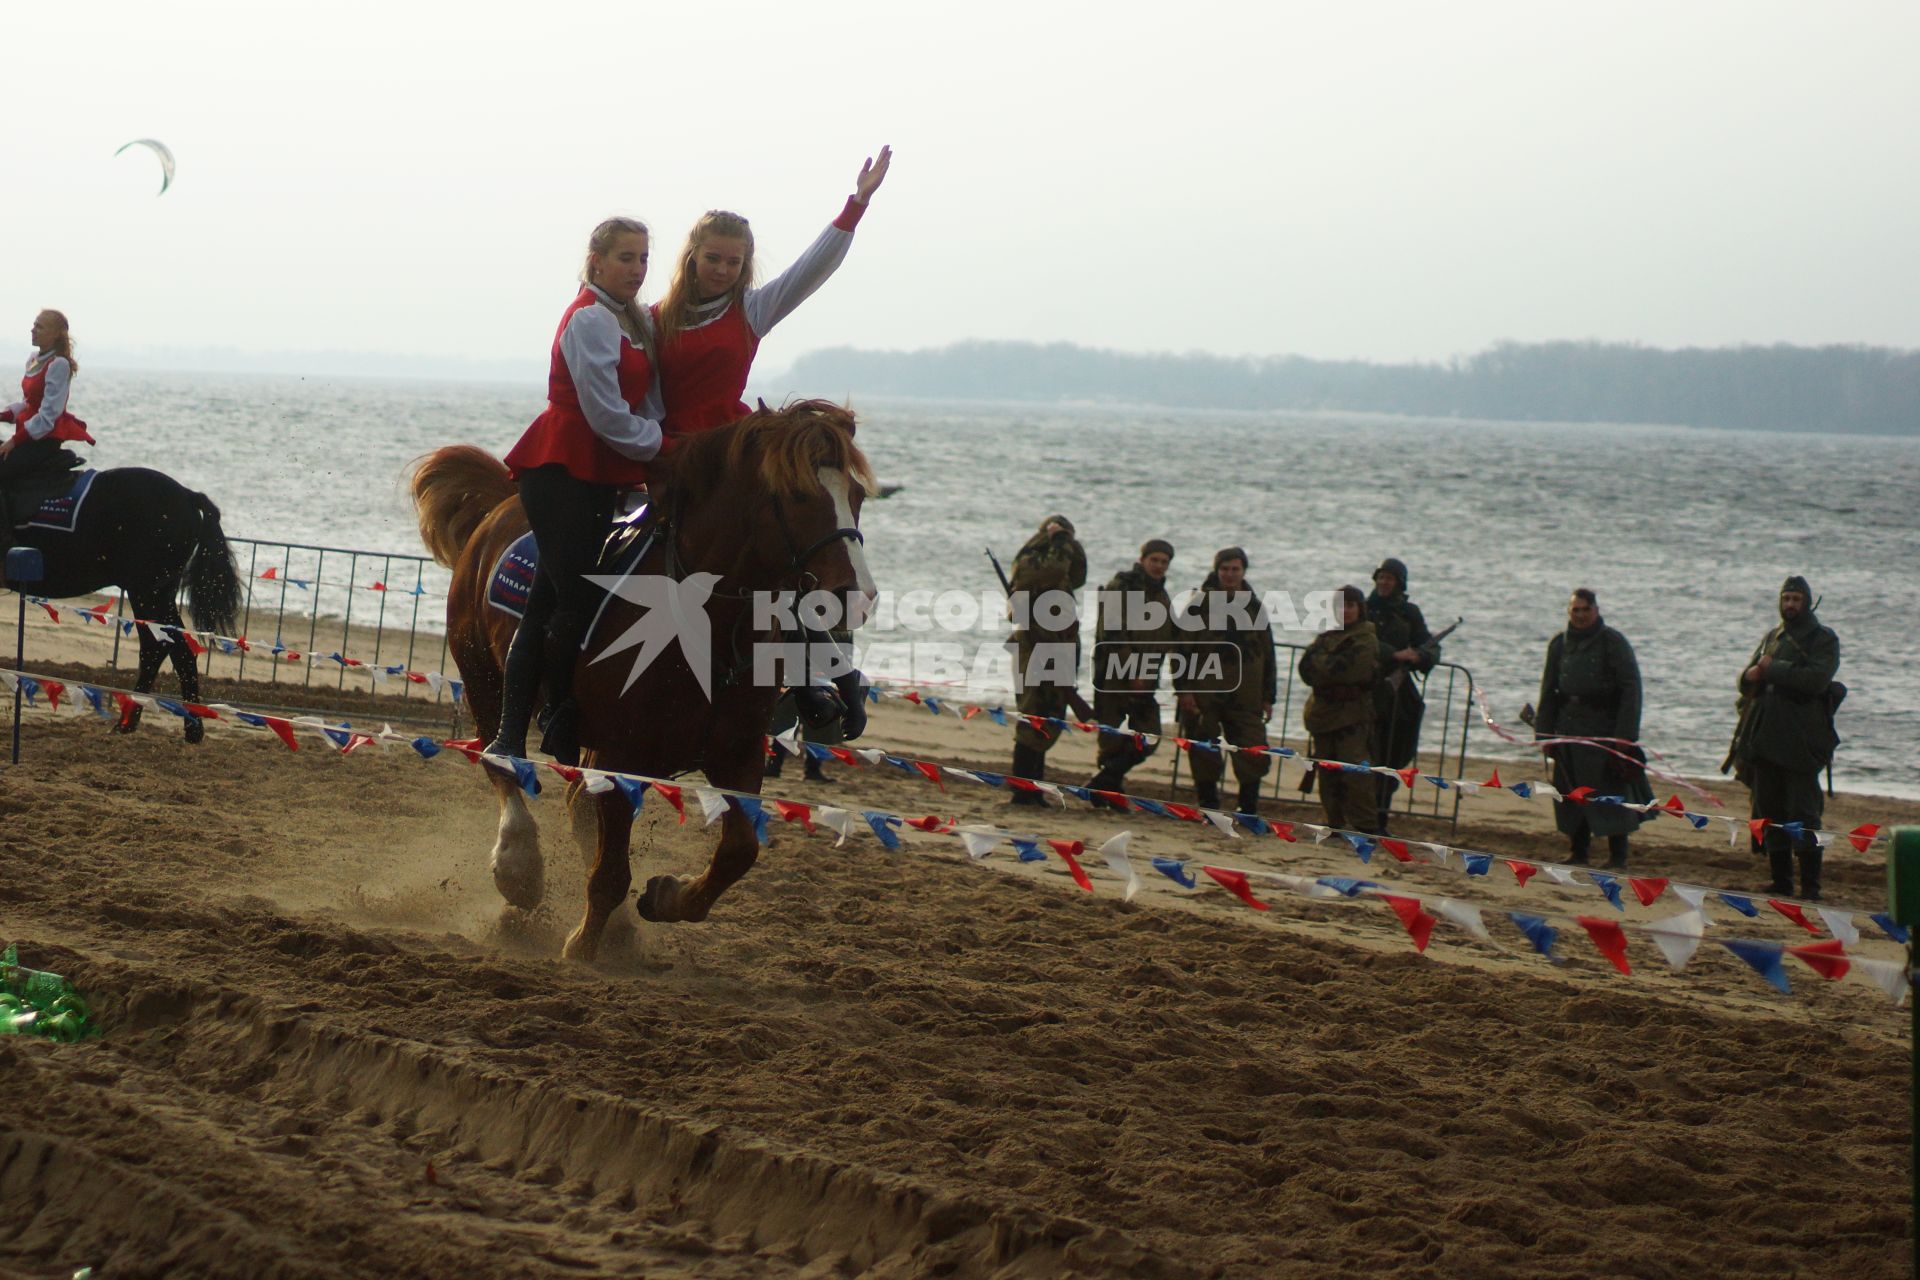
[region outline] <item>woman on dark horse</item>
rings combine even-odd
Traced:
[[[0,446],[0,553],[6,550],[15,514],[7,502],[8,492],[18,481],[41,473],[66,471],[79,461],[62,447],[68,442],[96,443],[82,420],[67,411],[72,377],[77,371],[68,321],[63,313],[50,309],[39,312],[30,331],[36,353],[29,359],[22,383],[22,399],[0,411],[0,423],[14,423],[15,430]]]
[[[505,458],[534,536],[539,559],[535,578],[504,666],[500,723],[487,753],[524,759],[532,707],[543,683],[547,692],[543,749],[561,764],[577,765],[579,709],[572,696],[574,662],[595,604],[596,590],[588,580],[611,525],[620,489],[643,486],[662,441],[650,317],[636,299],[648,269],[649,235],[645,225],[627,217],[602,222],[591,234],[581,288],[564,314],[551,348],[548,404]]]
[[[200,701],[197,665],[176,601],[184,578],[196,627],[228,636],[235,631],[242,590],[214,503],[161,473],[143,468],[117,468],[93,475],[83,502],[75,498],[68,525],[19,527],[34,519],[42,499],[66,495],[79,475],[71,474],[81,461],[62,446],[74,442],[94,443],[85,423],[68,411],[70,388],[77,366],[66,316],[48,309],[38,316],[31,331],[36,350],[22,383],[22,399],[0,411],[0,420],[16,428],[0,446],[0,553],[13,543],[41,550],[45,571],[33,590],[53,599],[77,597],[117,584],[124,592],[134,618],[159,625],[161,634],[139,627],[140,662],[135,691],[151,691],[161,663],[171,656],[185,702]],[[204,729],[198,717],[187,717],[186,740],[199,742]],[[140,719],[136,705],[118,727],[130,731]]]

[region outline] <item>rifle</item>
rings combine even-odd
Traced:
[[[1464,617],[1457,617],[1455,622],[1439,633],[1431,635],[1428,641],[1419,647],[1418,652],[1424,655],[1430,652],[1437,654],[1438,646],[1463,623]],[[1408,669],[1404,666],[1396,664],[1396,669],[1386,677],[1386,686],[1396,694],[1404,684],[1408,676]]]
[[[1066,691],[1066,697],[1069,707],[1080,721],[1087,723],[1095,723],[1095,716],[1092,708],[1080,694],[1076,688],[1069,687]],[[1007,574],[991,548],[985,548],[984,553],[990,561],[1002,587],[1010,602],[1014,592]],[[1076,646],[1076,671],[1078,654]]]

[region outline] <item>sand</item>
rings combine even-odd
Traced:
[[[1713,944],[1677,975],[1639,938],[1630,977],[1612,971],[1568,919],[1555,965],[1501,923],[1490,948],[1443,921],[1423,956],[1382,906],[1271,893],[1267,913],[1153,875],[1130,904],[1092,856],[1097,893],[1081,893],[1058,861],[1020,865],[1005,847],[977,865],[949,838],[911,834],[899,853],[859,836],[844,848],[778,824],[758,866],[701,925],[649,926],[627,909],[595,967],[557,959],[582,902],[581,871],[556,788],[540,800],[550,902],[529,916],[503,908],[486,872],[494,806],[478,771],[450,753],[424,763],[402,748],[339,755],[215,727],[192,749],[169,716],[126,738],[95,721],[29,716],[23,764],[0,772],[0,931],[30,965],[67,974],[97,1006],[104,1036],[78,1046],[0,1039],[10,1104],[0,1125],[0,1272],[121,1276],[1310,1276],[1907,1275],[1909,1014],[1857,979],[1829,983],[1790,960],[1795,995],[1783,997]],[[995,824],[1096,843],[1127,828],[1137,865],[1157,854],[1308,874],[1354,874],[1557,917],[1610,911],[1594,892],[1355,858],[1330,846],[1239,839],[1150,817],[1009,810],[1001,792],[836,765],[831,786],[805,782],[794,763],[768,795]],[[1009,731],[884,703],[867,740],[918,758],[1003,769]],[[1749,891],[1764,878],[1746,851],[1664,820],[1637,839],[1634,872]],[[1549,807],[1498,796],[1466,804],[1455,845],[1555,859]],[[634,840],[637,878],[702,866],[711,835],[651,800]],[[1828,902],[1867,912],[1884,904],[1884,852],[1830,857]],[[1829,826],[1917,820],[1920,805],[1848,795],[1831,804]],[[1813,940],[1777,914],[1746,923],[1722,909],[1714,933],[1792,942]],[[1057,775],[1084,782],[1091,743],[1061,746]],[[1450,840],[1445,822],[1406,820],[1408,838]],[[1670,895],[1625,917],[1645,921],[1681,909]],[[1273,806],[1270,816],[1314,821],[1317,808]],[[1897,958],[1893,944],[1866,939],[1859,954]]]

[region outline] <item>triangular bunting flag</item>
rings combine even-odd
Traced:
[[[1127,852],[1131,837],[1130,833],[1124,831],[1116,834],[1103,843],[1100,852],[1111,869],[1125,880],[1123,901],[1131,901],[1139,890],[1139,879],[1130,862]]]
[[[1791,994],[1790,985],[1781,963],[1783,949],[1780,944],[1736,939],[1722,939],[1722,945],[1747,963],[1764,979],[1784,994]]]
[[[1270,910],[1269,905],[1256,898],[1251,892],[1247,875],[1240,871],[1203,864],[1202,870],[1231,893],[1252,908],[1262,911]]]
[[[1587,932],[1602,955],[1622,973],[1627,975],[1631,971],[1626,955],[1627,940],[1621,924],[1617,921],[1580,915],[1576,920]]]
[[[1844,977],[1852,966],[1843,945],[1838,939],[1830,939],[1819,942],[1786,948],[1787,952],[1800,959],[1829,980],[1837,980]]]
[[[1649,934],[1675,971],[1682,970],[1691,959],[1700,944],[1705,924],[1704,916],[1698,910],[1691,910],[1657,922],[1648,927]]]
[[[1425,952],[1437,919],[1424,910],[1419,900],[1404,896],[1380,894],[1380,898],[1386,902],[1403,924],[1418,951]]]

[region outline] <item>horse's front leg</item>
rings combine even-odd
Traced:
[[[496,887],[507,902],[526,911],[539,905],[544,897],[544,866],[537,825],[523,794],[513,778],[490,766],[483,770],[499,801],[499,821],[496,840],[489,859],[489,867]]]
[[[753,867],[760,851],[753,824],[738,808],[730,806],[721,823],[721,835],[706,872],[693,879],[670,875],[652,876],[638,902],[639,915],[654,922],[703,922],[719,897]]]
[[[172,629],[169,641],[161,652],[170,657],[184,701],[194,703],[202,701],[196,655],[186,639],[183,620],[176,604],[170,603],[167,616],[164,620]],[[188,715],[184,723],[184,741],[189,744],[199,744],[204,738],[204,724],[200,717]]]
[[[629,845],[633,819],[632,807],[618,791],[595,794],[585,792],[581,798],[594,802],[598,820],[598,838],[587,881],[587,902],[582,921],[565,942],[562,953],[568,960],[594,961],[608,920],[624,903],[632,882]]]
[[[166,657],[170,645],[154,637],[150,628],[144,625],[136,625],[134,630],[138,639],[139,653],[138,665],[133,691],[138,694],[148,694],[153,690],[159,670]],[[123,717],[111,731],[118,733],[130,733],[138,729],[142,716],[142,707],[136,704],[124,710]],[[157,613],[149,612],[142,605],[152,605],[151,601],[131,600],[137,618],[157,620]],[[165,607],[164,602],[158,609],[163,612]]]

